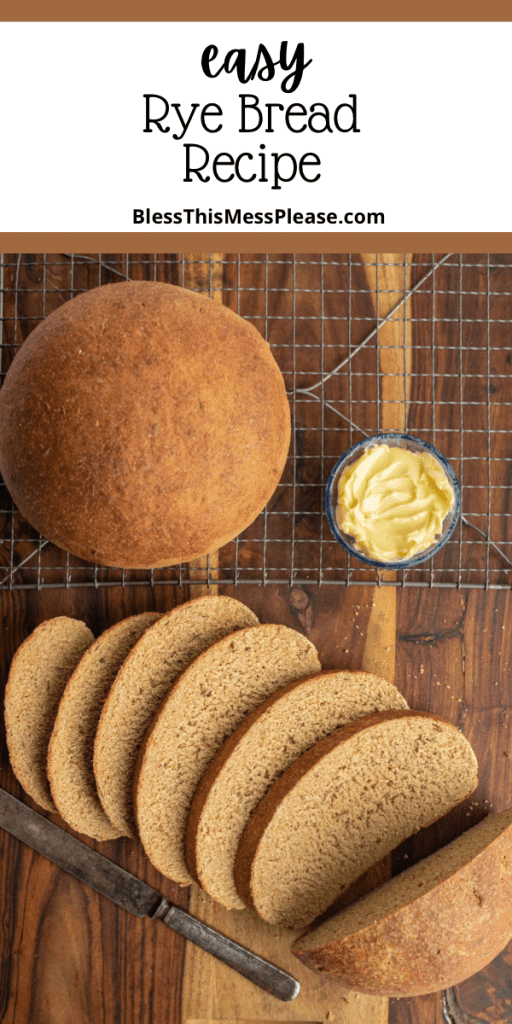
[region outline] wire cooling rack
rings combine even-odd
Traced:
[[[86,289],[126,279],[150,279],[172,282],[212,296],[252,322],[268,340],[284,375],[292,411],[293,439],[284,475],[269,505],[248,530],[219,551],[198,562],[152,571],[106,569],[80,560],[48,543],[32,529],[13,505],[4,485],[0,488],[0,589],[165,584],[288,584],[349,585],[375,582],[384,585],[506,589],[512,582],[511,472],[512,468],[512,255],[420,254],[361,255],[97,254],[26,255],[5,254],[0,261],[0,317],[2,321],[2,381],[16,351],[37,323],[65,301]],[[451,540],[434,559],[407,571],[378,573],[346,554],[332,538],[323,511],[324,487],[333,464],[351,444],[380,430],[403,430],[431,442],[449,458],[462,486],[462,518]]]

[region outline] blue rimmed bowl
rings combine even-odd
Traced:
[[[428,442],[404,433],[396,432],[387,432],[371,436],[352,446],[338,461],[333,468],[327,482],[325,494],[325,511],[331,532],[336,541],[349,553],[353,555],[366,565],[379,569],[406,569],[411,568],[433,557],[446,543],[453,533],[459,519],[461,510],[461,495],[459,482],[452,467],[444,455]],[[355,539],[341,530],[337,522],[336,513],[339,480],[344,470],[358,459],[367,448],[371,448],[384,443],[390,447],[400,447],[419,454],[427,453],[434,457],[447,477],[452,487],[455,498],[454,506],[445,517],[441,534],[436,538],[435,543],[413,557],[391,562],[378,561],[368,556],[357,547]]]

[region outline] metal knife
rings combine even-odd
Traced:
[[[161,920],[166,925],[202,948],[261,988],[280,1000],[289,1001],[296,997],[300,989],[299,981],[264,959],[203,923],[182,909],[174,905],[154,889],[83,843],[0,788],[0,826],[74,876],[137,917]]]

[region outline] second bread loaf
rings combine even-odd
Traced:
[[[482,969],[503,949],[512,936],[512,810],[490,816],[445,847],[383,885],[295,942],[291,951],[311,969],[335,979],[348,988],[380,996],[407,997],[425,994],[454,986]]]

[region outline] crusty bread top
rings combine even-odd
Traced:
[[[123,834],[135,836],[132,794],[133,773],[140,745],[153,715],[179,674],[192,660],[217,640],[240,629],[258,624],[258,619],[250,609],[236,599],[224,595],[201,597],[174,608],[144,633],[127,658],[111,688],[101,714],[94,743],[94,771],[100,800],[107,816]]]
[[[227,307],[185,289],[157,282],[137,281],[103,286],[84,293],[61,305],[33,330],[12,362],[0,394],[0,468],[9,491],[25,517],[49,540],[85,559],[108,565],[130,567],[156,567],[186,561],[217,549],[247,527],[261,511],[279,483],[289,447],[290,415],[283,379],[269,347],[255,328]]]
[[[509,911],[512,895],[512,809],[490,816],[445,847],[392,879],[295,942],[291,950],[313,970],[330,974],[350,988],[378,995],[405,997],[428,993],[456,985],[480,970],[497,955],[512,937],[512,916]]]
[[[93,634],[83,622],[63,616],[43,621],[19,647],[12,661],[5,693],[5,714],[7,746],[13,771],[26,792],[41,806],[50,811],[56,810],[51,794],[46,769],[47,750],[60,698],[68,680],[84,653],[94,640]]]
[[[111,823],[104,812],[98,796],[93,773],[93,755],[94,739],[102,708],[111,686],[126,657],[143,632],[161,617],[157,612],[147,612],[122,620],[108,629],[89,647],[68,681],[60,701],[48,749],[48,774],[52,796],[59,813],[72,828],[98,840],[115,839],[123,833]]]
[[[210,895],[231,909],[243,909],[244,904],[236,892],[233,874],[238,842],[250,815],[273,781],[289,767],[291,763],[318,741],[346,723],[377,711],[408,708],[407,703],[394,685],[370,673],[344,670],[325,672],[311,678],[293,681],[270,696],[244,720],[218,751],[202,779],[194,795],[188,820],[186,848],[188,866],[192,875]]]
[[[445,814],[477,787],[477,762],[469,743],[455,726],[443,718],[425,712],[400,710],[375,714],[342,727],[307,751],[272,785],[252,815],[239,843],[235,868],[235,882],[239,896],[269,922],[301,928],[325,911],[348,885],[410,835]]]
[[[294,679],[309,676],[321,667],[313,644],[300,633],[281,625],[266,624],[243,630],[222,640],[207,650],[184,671],[156,714],[140,751],[134,783],[136,818],[140,837],[149,858],[162,873],[185,885],[192,880],[185,861],[185,836],[188,810],[196,787],[219,746],[250,711],[272,692]]]

